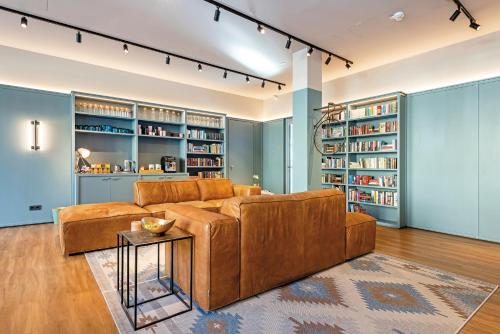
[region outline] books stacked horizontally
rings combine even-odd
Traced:
[[[367,213],[367,212],[361,205],[357,204],[354,204],[352,203],[348,205],[348,208],[349,212],[356,212],[363,213]]]
[[[382,140],[370,141],[365,141],[353,142],[349,143],[349,152],[368,152],[389,151],[393,151],[397,149],[397,139],[393,139],[391,142],[381,141]]]
[[[379,116],[389,114],[393,114],[397,113],[397,101],[394,101],[384,104],[369,106],[350,110],[350,119],[358,119],[366,117]]]
[[[397,132],[398,130],[398,120],[393,121],[381,122],[377,124],[368,124],[354,125],[349,127],[349,135],[365,135],[382,133]]]
[[[341,138],[345,137],[345,127],[331,127],[327,126],[322,128],[322,138],[325,139],[337,138]]]
[[[327,173],[323,173],[321,177],[322,183],[342,184],[345,184],[345,174],[337,174]]]
[[[391,188],[397,188],[397,175],[381,176],[359,175],[349,175],[349,185],[360,185],[371,186]]]
[[[220,157],[216,157],[218,158],[188,158],[187,161],[187,166],[192,167],[223,167],[224,165],[224,158]]]
[[[398,207],[398,196],[397,192],[373,190],[368,192],[364,191],[359,191],[352,188],[349,192],[349,201],[358,202],[362,202],[381,205]]]
[[[224,140],[224,133],[207,131],[202,129],[188,129],[187,132],[187,139],[216,140]]]
[[[224,152],[224,148],[223,144],[212,144],[194,145],[193,143],[189,143],[188,146],[188,152],[191,153],[202,153],[219,154],[223,154]]]
[[[322,162],[322,168],[325,169],[344,169],[346,166],[345,159],[343,158],[337,158],[327,157],[323,157]]]
[[[346,151],[344,142],[340,143],[330,144],[324,144],[323,147],[323,153],[326,154],[331,154],[335,153],[344,152]]]
[[[360,159],[356,162],[350,162],[349,168],[354,169],[397,169],[397,158],[377,157],[379,158],[366,158]]]

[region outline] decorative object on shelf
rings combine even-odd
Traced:
[[[90,170],[90,174],[107,174],[111,173],[111,165],[108,163],[100,164],[102,163],[98,163],[94,164],[91,164]]]
[[[142,222],[140,221],[132,221],[131,224],[131,230],[132,232],[141,231],[142,229]]]
[[[85,148],[80,148],[76,150],[76,154],[77,160],[75,166],[75,171],[78,173],[86,173],[90,172],[91,165],[86,159],[90,156],[91,152],[91,151]]]
[[[254,176],[253,174],[253,185],[256,186],[260,186],[259,182],[260,180],[260,179],[259,175],[255,174]]]
[[[187,123],[188,125],[199,126],[217,128],[223,128],[222,120],[220,117],[210,116],[198,114],[191,114],[187,116]]]
[[[124,160],[124,164],[123,171],[127,173],[135,173],[135,161],[131,160]]]
[[[164,137],[168,137],[183,138],[184,134],[180,132],[171,131],[160,126],[147,125],[139,124],[138,127],[138,131],[139,135],[153,136]]]
[[[95,132],[112,133],[129,134],[133,134],[133,130],[122,128],[115,127],[111,125],[75,125],[75,129],[78,130],[88,131]]]
[[[132,108],[129,106],[127,106],[94,100],[77,99],[75,107],[76,112],[89,114],[99,116],[119,117],[126,118],[132,118]]]
[[[39,131],[40,121],[36,120],[31,121],[31,123],[33,127],[33,136],[32,134],[33,145],[31,145],[31,150],[37,151],[40,150]]]
[[[171,219],[169,220],[152,217],[145,217],[141,219],[142,227],[142,228],[146,230],[155,235],[159,236],[163,235],[169,230],[173,227],[176,220],[175,219]]]
[[[139,170],[139,174],[147,174],[152,175],[163,174],[164,172],[164,171],[160,169],[158,170],[154,168],[154,165],[150,165],[149,167],[153,166],[153,168],[147,169],[143,166],[141,166]]]

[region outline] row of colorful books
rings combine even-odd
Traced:
[[[220,171],[204,171],[202,172],[198,172],[197,175],[200,178],[216,179],[220,178],[224,178],[224,173]]]
[[[188,143],[188,152],[191,153],[203,153],[220,154],[224,154],[224,145],[222,144],[210,144],[196,145],[192,143]]]
[[[341,126],[340,128],[339,126],[333,127],[329,126],[325,126],[321,128],[322,133],[322,137],[323,139],[340,138],[345,137],[345,127]]]
[[[349,201],[362,202],[381,205],[398,207],[398,196],[397,192],[373,190],[368,192],[366,191],[361,191],[354,189],[350,189],[348,194],[349,198]]]
[[[398,120],[393,121],[381,122],[377,124],[372,123],[368,124],[355,125],[349,127],[349,135],[363,135],[383,133],[394,132],[398,132]]]
[[[398,179],[397,175],[380,176],[362,175],[354,175],[350,174],[348,178],[350,185],[362,185],[369,186],[386,187],[390,187],[397,188],[397,179]]]
[[[397,158],[377,157],[379,158],[364,158],[349,163],[349,168],[354,169],[397,169],[398,165]]]
[[[342,143],[328,144],[324,144],[323,147],[323,153],[328,154],[343,152],[346,152],[346,147],[345,142],[340,142]]]
[[[223,167],[224,165],[224,158],[220,157],[216,157],[218,158],[188,158],[187,161],[187,166],[192,167]]]
[[[208,131],[201,129],[188,129],[187,132],[187,138],[190,139],[211,140],[224,140],[224,133],[220,132]]]
[[[350,119],[357,119],[366,117],[386,115],[387,114],[393,114],[397,113],[397,101],[393,101],[388,103],[370,106],[354,109],[350,109]]]
[[[324,183],[330,183],[341,184],[345,184],[346,178],[345,174],[339,174],[327,173],[323,173],[321,176],[321,182]]]
[[[379,140],[367,141],[349,142],[349,152],[367,152],[388,151],[397,150],[397,139],[394,139],[390,142]]]
[[[346,168],[346,162],[344,158],[343,158],[323,157],[322,162],[322,167],[323,169],[330,168]]]

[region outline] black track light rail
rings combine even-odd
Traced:
[[[475,18],[472,15],[459,0],[453,0],[456,5],[457,5],[458,9],[459,10],[463,12],[470,21],[476,22]]]
[[[240,75],[244,77],[249,77],[278,85],[278,89],[287,85],[284,83],[239,71],[197,59],[174,53],[168,51],[142,44],[114,36],[84,28],[51,19],[34,14],[17,10],[3,6],[0,6],[0,10],[27,17],[40,21],[74,30],[81,33],[83,32],[89,34],[133,46],[154,52],[181,59],[187,61],[218,69]]]
[[[222,9],[233,14],[241,17],[256,24],[273,31],[286,37],[287,38],[292,39],[302,44],[336,58],[339,59],[348,64],[354,64],[352,61],[333,52],[329,51],[318,46],[308,42],[298,37],[284,31],[265,22],[259,20],[246,14],[232,8],[224,4],[217,1],[211,0],[202,0],[213,5],[217,8]]]

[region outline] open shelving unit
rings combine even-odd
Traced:
[[[72,92],[72,134],[72,164],[77,160],[75,152],[79,147],[90,149],[91,155],[87,160],[92,164],[110,164],[112,172],[115,165],[123,166],[125,160],[133,160],[136,165],[136,173],[84,174],[75,173],[73,184],[73,203],[77,204],[81,202],[81,179],[98,179],[100,175],[103,181],[124,181],[123,189],[127,189],[132,181],[138,179],[167,179],[186,178],[190,176],[205,177],[225,177],[225,114],[216,113],[111,97],[78,92]],[[138,170],[142,165],[146,169],[151,165],[160,164],[162,156],[171,156],[176,158],[178,172],[158,174],[139,174]],[[209,135],[198,138],[190,138],[193,130]],[[202,159],[198,166],[187,166],[191,159]],[[103,190],[91,186],[88,191],[98,192]],[[112,186],[119,189],[120,182],[111,182]],[[197,146],[195,153],[188,150],[192,146]],[[212,160],[216,161],[221,165],[213,166]],[[212,151],[216,144],[218,152]],[[121,200],[130,200],[130,198],[117,198]],[[199,151],[206,147],[208,151]]]
[[[404,201],[405,181],[403,172],[405,167],[405,155],[401,148],[405,147],[405,94],[399,92],[391,94],[353,101],[343,104],[345,115],[337,121],[323,124],[322,188],[338,188],[346,193],[346,207],[348,211],[358,211],[365,212],[375,217],[380,225],[399,228],[404,226]],[[328,168],[329,159],[340,159],[345,159],[345,168]],[[336,134],[337,138],[325,138],[324,133]],[[333,150],[340,149],[340,152],[327,152]],[[334,147],[335,142],[342,144]],[[341,151],[342,145],[345,149]],[[328,147],[324,145],[333,145]]]

